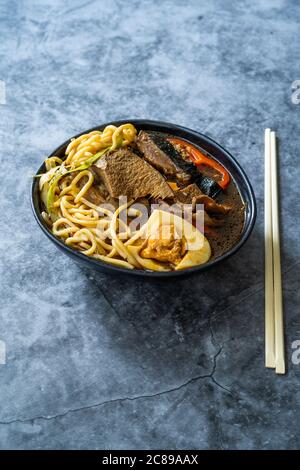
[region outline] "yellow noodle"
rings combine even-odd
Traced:
[[[126,146],[135,140],[136,136],[136,130],[133,125],[128,123],[117,127],[112,125],[108,126],[102,131],[93,131],[87,134],[82,135],[72,140],[67,147],[66,152],[67,157],[64,165],[69,165],[73,168],[85,162],[89,158],[101,150],[110,147],[112,151],[119,146]]]
[[[94,181],[94,177],[92,173],[89,171],[81,171],[74,180],[72,184],[75,185],[79,180],[86,175],[88,176],[88,180],[79,192],[77,196],[75,198],[75,203],[79,202],[80,200],[86,193],[91,187]],[[78,178],[77,181],[76,180],[76,178]]]
[[[129,202],[124,204],[119,207],[118,208],[115,212],[112,218],[111,224],[110,225],[110,229],[112,240],[112,244],[113,246],[117,251],[119,255],[130,263],[137,267],[140,267],[136,260],[127,249],[123,242],[121,241],[116,232],[117,218],[120,213],[130,205],[134,202],[132,201]]]
[[[126,210],[133,203],[124,204],[115,210],[93,204],[86,198],[89,190],[94,185],[94,177],[92,172],[87,169],[79,172],[75,177],[68,175],[53,183],[55,198],[53,205],[58,215],[57,220],[53,223],[47,213],[43,212],[43,217],[48,224],[52,226],[53,234],[65,240],[66,245],[78,250],[86,255],[123,267],[130,269],[141,266],[126,248],[126,244],[133,243],[136,238],[137,232],[133,233],[128,225],[120,216],[121,212]],[[71,140],[66,150],[66,159],[64,163],[57,157],[50,157],[46,162],[47,171],[53,171],[56,167],[61,166],[61,172],[78,167],[91,157],[103,149],[108,148],[112,150],[129,144],[136,139],[136,129],[130,124],[125,124],[118,127],[111,125],[107,126],[103,131],[93,131]],[[85,184],[79,184],[83,179]]]
[[[64,237],[66,237],[73,233],[77,232],[79,230],[77,226],[67,219],[62,217],[61,218],[55,221],[52,228],[53,229],[53,233],[57,236]],[[59,229],[60,225],[66,226],[68,226],[63,229]]]
[[[104,261],[117,266],[122,267],[129,269],[134,269],[135,266],[123,260],[110,258],[108,256],[104,256],[97,254],[96,253],[93,257],[100,260]]]
[[[97,247],[97,245],[94,237],[92,233],[88,230],[84,228],[79,230],[78,230],[74,236],[66,239],[65,242],[68,246],[75,244],[79,244],[79,246],[81,242],[85,242],[87,241],[91,243],[91,247],[87,248],[89,245],[85,244],[82,246],[86,249],[82,252],[88,256],[92,255],[95,251]]]
[[[49,171],[50,169],[54,168],[59,165],[61,165],[63,163],[61,159],[60,158],[56,156],[54,156],[47,158],[45,161],[46,170]]]
[[[75,224],[78,224],[87,227],[95,227],[97,226],[98,218],[94,217],[94,218],[87,216],[82,218],[82,219],[78,217],[74,217],[70,214],[68,210],[68,206],[70,206],[70,204],[67,200],[72,196],[63,196],[61,200],[60,207],[63,216]]]
[[[101,206],[102,205],[97,206],[89,201],[82,197],[81,199],[84,204],[89,207],[94,209],[99,213],[101,213],[107,216],[111,216],[112,218],[113,212],[108,209]]]

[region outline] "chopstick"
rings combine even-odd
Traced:
[[[271,150],[270,129],[265,129],[265,196],[264,201],[265,205],[264,209],[265,225],[265,365],[269,368],[275,368],[275,337],[274,310],[273,287],[273,252],[272,229],[272,204],[271,181]]]
[[[281,264],[280,253],[279,212],[278,201],[277,155],[276,148],[276,136],[274,131],[267,129],[265,131],[265,363],[266,367],[275,368],[276,373],[281,374],[285,374],[284,339],[284,331],[282,301]]]
[[[276,373],[281,374],[285,373],[284,341],[283,309],[282,306],[282,290],[281,267],[280,244],[278,194],[277,162],[276,141],[275,132],[271,132],[270,136],[271,138],[271,170],[272,214],[273,249],[273,258],[274,294],[274,304],[275,326],[275,361]]]

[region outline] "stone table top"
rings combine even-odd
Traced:
[[[131,449],[249,449],[300,448],[299,365],[292,363],[293,342],[300,339],[299,218],[299,126],[300,106],[292,103],[292,84],[299,76],[300,7],[296,0],[249,0],[241,2],[165,0],[130,1],[21,1],[13,0],[0,3],[1,39],[1,69],[0,134],[2,167],[1,190],[1,294],[0,347],[6,346],[6,364],[0,364],[0,447],[12,449]],[[67,138],[102,122],[129,118],[149,118],[177,123],[205,133],[219,142],[237,158],[249,176],[255,190],[258,206],[258,218],[252,237],[236,255],[203,274],[170,282],[152,282],[129,278],[117,278],[83,269],[59,252],[40,230],[31,213],[29,197],[30,179],[46,155]],[[288,373],[283,377],[264,367],[263,133],[269,125],[277,131],[280,141],[280,166],[283,273]]]

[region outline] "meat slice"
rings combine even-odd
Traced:
[[[215,200],[208,196],[204,194],[196,197],[196,203],[204,204],[206,211],[210,213],[226,215],[227,213],[231,211],[232,207],[230,205],[217,203]]]
[[[89,188],[84,197],[93,204],[97,206],[106,201],[105,196],[105,195],[103,191],[100,190],[102,189],[96,186],[91,186],[93,187]]]
[[[93,167],[96,172],[102,179],[111,197],[116,198],[120,196],[126,196],[130,199],[135,199],[147,196],[164,199],[173,198],[174,194],[172,190],[162,175],[144,160],[128,149],[123,148],[111,153],[107,155],[102,156]]]
[[[168,177],[176,180],[185,185],[192,183],[196,183],[203,193],[209,196],[214,197],[220,193],[221,188],[217,182],[209,176],[199,170],[196,165],[182,157],[181,153],[165,138],[159,134],[142,131],[140,131],[136,143],[139,150],[147,161],[156,168]]]
[[[97,206],[106,201],[108,194],[106,188],[93,169],[93,167],[90,167],[89,170],[94,176],[94,181],[92,186],[85,192],[84,198],[93,204]],[[80,173],[76,171],[66,175],[62,178],[61,182],[65,181],[69,185],[75,177]],[[85,176],[78,181],[77,185],[81,190],[89,179]]]
[[[179,190],[175,192],[175,200],[182,203],[187,204],[192,204],[194,199],[202,195],[203,194],[199,188],[195,183],[192,183],[184,188]]]
[[[89,170],[94,176],[94,182],[92,186],[88,189],[84,196],[84,198],[93,204],[97,206],[106,201],[108,195],[108,191],[99,177],[99,175],[95,172],[94,167],[90,167]],[[86,176],[81,178],[77,185],[81,188],[87,183],[88,178]],[[79,173],[75,172],[68,176],[72,179]]]
[[[144,156],[145,160],[168,177],[174,177],[183,183],[187,184],[191,179],[191,174],[180,166],[180,162],[183,167],[186,163],[174,147],[166,140],[157,135],[151,134],[144,131],[140,131],[137,140],[137,147]],[[189,168],[190,164],[188,164]]]
[[[197,212],[194,212],[195,208],[191,207],[193,203],[185,202],[180,202],[177,198],[175,203],[170,206],[166,201],[158,200],[160,210],[168,212],[172,211],[172,213],[181,217],[185,214],[189,217],[192,211],[192,218],[196,223]],[[225,220],[212,217],[204,210],[204,226],[217,227],[222,226]],[[188,206],[184,205],[186,204],[191,204]]]
[[[198,186],[194,183],[193,183],[175,193],[175,200],[182,203],[187,204],[203,204],[206,211],[210,213],[219,214],[227,214],[231,210],[231,206],[226,205],[217,203],[214,199],[202,193]]]

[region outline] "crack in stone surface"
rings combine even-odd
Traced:
[[[223,349],[226,342],[226,341],[221,344],[218,342],[213,331],[212,320],[213,315],[215,319],[215,310],[209,314],[208,321],[208,326],[210,331],[212,344],[219,349],[217,353],[214,358],[215,363],[215,367],[214,371],[211,376],[211,379],[215,385],[216,385],[233,396],[237,396],[236,394],[226,387],[221,384],[215,379],[214,375],[216,371],[217,361],[218,356],[220,355]]]
[[[200,380],[209,379],[219,388],[233,396],[235,395],[232,391],[221,384],[214,377],[217,367],[217,360],[223,349],[223,343],[222,345],[216,340],[212,326],[212,319],[232,307],[238,304],[247,298],[259,292],[262,288],[257,290],[244,297],[234,304],[232,304],[219,312],[215,310],[209,315],[208,324],[210,332],[212,346],[219,348],[213,358],[213,365],[211,373],[196,376],[177,386],[157,393],[140,395],[129,397],[123,397],[112,399],[97,403],[76,408],[72,408],[62,413],[48,416],[44,415],[36,416],[28,418],[19,418],[6,421],[0,421],[0,425],[8,425],[18,423],[23,423],[32,422],[38,420],[46,420],[48,421],[67,416],[69,414],[83,411],[115,403],[120,403],[128,401],[135,401],[143,399],[149,399],[159,397],[174,392],[178,391]],[[102,289],[96,282],[95,284],[97,289],[112,310],[118,315],[118,312],[107,298]],[[223,449],[223,442],[220,429],[220,424],[218,424],[219,430],[218,432],[220,436],[220,445]],[[218,421],[222,420],[218,414]]]
[[[219,311],[217,309],[218,303],[214,310],[214,311],[210,316],[210,320],[212,315],[215,319],[216,318],[223,313],[232,308],[237,306],[242,302],[247,299],[260,292],[264,289],[264,281],[260,281],[250,286],[251,287],[257,286],[258,288],[255,290],[246,295],[241,298],[237,299],[237,301],[227,306],[223,309]],[[282,272],[282,276],[288,273],[298,266],[300,262],[296,262],[288,267],[284,270]],[[249,289],[250,288],[248,286],[247,288],[242,290],[238,295],[242,294],[245,291]]]
[[[234,397],[237,397],[237,394],[223,385],[218,382],[214,377],[215,376],[211,376],[211,379],[215,385],[222,389]]]
[[[21,419],[16,419],[8,421],[0,421],[0,425],[5,425],[17,423],[21,423],[38,420],[50,420],[66,416],[70,413],[78,412],[99,407],[110,404],[115,403],[120,403],[128,401],[134,401],[142,399],[149,399],[154,398],[168,394],[173,392],[178,391],[191,384],[203,379],[211,378],[213,371],[211,374],[201,375],[193,377],[192,378],[176,387],[152,394],[138,395],[139,396],[117,398],[108,400],[98,403],[77,408],[70,409],[62,413],[56,415],[50,416],[44,416],[44,415]]]
[[[214,333],[212,323],[212,317],[214,312],[210,312],[208,319],[208,325],[210,332],[211,337],[211,341],[214,346],[219,348],[218,351],[214,357],[214,367],[213,372],[211,376],[211,379],[215,385],[228,393],[233,396],[234,396],[233,392],[221,384],[215,379],[214,375],[216,371],[217,365],[217,360],[223,350],[224,344],[220,344],[217,340]],[[224,441],[222,427],[222,419],[219,413],[216,411],[216,415],[217,421],[216,419],[217,432],[220,448],[222,450],[224,450],[224,446],[223,441]]]
[[[120,314],[102,288],[101,284],[95,280],[93,283],[93,285],[103,298],[107,305],[118,318],[123,321],[124,319]],[[137,334],[139,334],[138,330],[135,324],[131,319],[127,319],[134,330]],[[88,275],[84,270],[84,274],[87,280],[91,280],[90,279]]]
[[[215,319],[216,318],[223,313],[224,313],[232,308],[237,306],[245,300],[253,296],[263,290],[263,286],[260,287],[260,288],[254,291],[253,291],[239,299],[235,302],[229,305],[223,309],[219,311],[218,312],[216,307],[212,315]],[[259,282],[258,285],[260,284]],[[245,289],[246,290],[249,288]]]
[[[87,410],[115,403],[120,403],[128,401],[136,401],[142,399],[149,399],[159,397],[174,392],[178,391],[200,380],[205,379],[211,379],[215,385],[219,387],[225,391],[230,393],[231,392],[218,383],[213,377],[216,370],[217,364],[217,357],[221,354],[222,348],[220,348],[214,356],[213,361],[213,367],[211,373],[203,375],[198,375],[175,387],[155,393],[151,394],[147,394],[130,397],[124,397],[112,399],[101,402],[95,404],[84,406],[77,408],[70,409],[62,413],[50,416],[46,416],[42,415],[29,418],[21,418],[5,421],[0,421],[0,425],[8,425],[18,423],[24,423],[33,421],[38,420],[46,420],[48,421],[59,418],[64,417],[69,414]]]
[[[99,282],[94,282],[94,284],[93,284],[96,288],[100,294],[101,294],[105,301],[108,305],[111,310],[120,318],[119,312],[118,312],[110,301],[108,297],[106,295],[101,287],[98,283]],[[85,274],[87,278],[88,279],[87,275]]]

